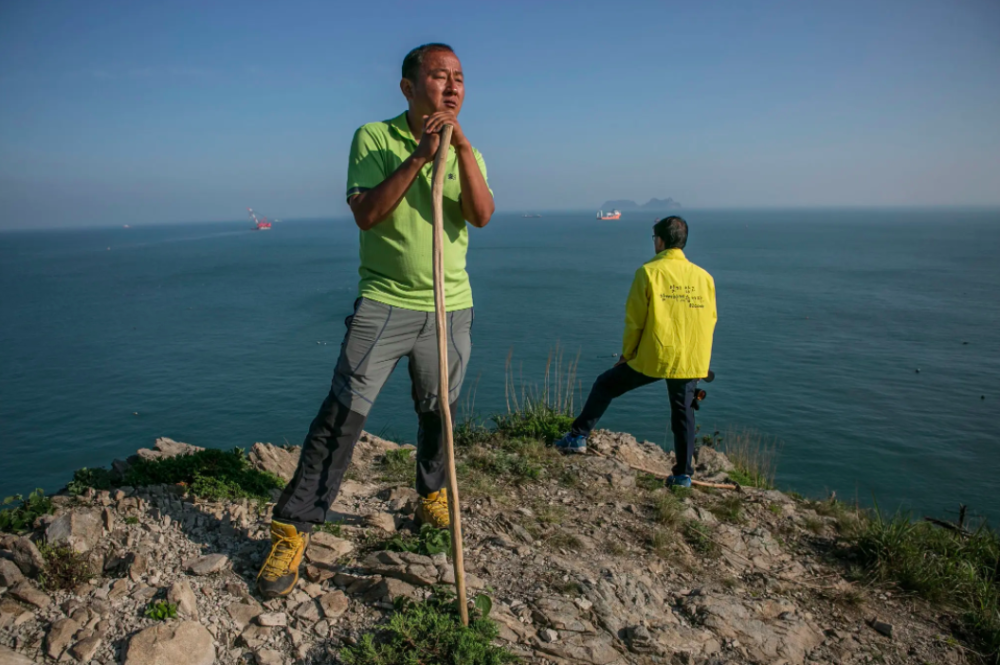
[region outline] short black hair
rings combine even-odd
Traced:
[[[454,50],[449,45],[441,43],[430,43],[416,47],[409,52],[404,59],[402,65],[402,78],[415,82],[421,68],[425,56],[429,53],[435,51],[445,51],[454,53]]]
[[[655,235],[663,240],[667,249],[683,249],[686,245],[688,234],[688,225],[686,221],[679,216],[668,216],[658,221],[654,226],[654,231]]]

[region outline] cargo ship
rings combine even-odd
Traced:
[[[602,210],[597,213],[597,219],[602,220],[618,220],[621,216],[621,212],[616,209],[606,213]]]
[[[253,208],[248,208],[248,212],[254,224],[254,230],[260,231],[263,230],[271,230],[272,224],[266,217],[258,218],[252,209]]]

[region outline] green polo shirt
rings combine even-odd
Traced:
[[[367,231],[360,231],[360,272],[359,296],[401,308],[430,312],[434,311],[432,243],[433,239],[432,164],[428,163],[422,169],[403,199],[389,217]],[[416,150],[417,142],[409,128],[405,112],[394,119],[364,125],[355,133],[350,152],[347,183],[347,197],[374,188],[395,171]],[[447,311],[472,308],[473,300],[466,265],[468,238],[467,224],[461,211],[459,170],[456,151],[450,146],[443,195],[444,241],[444,261]],[[486,179],[486,166],[479,152],[473,149],[480,170]]]

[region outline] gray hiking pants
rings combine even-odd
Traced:
[[[284,490],[274,511],[274,519],[295,525],[300,531],[310,531],[313,525],[323,523],[335,498],[368,414],[378,394],[401,359],[407,356],[414,403],[418,418],[416,489],[423,497],[446,485],[445,452],[442,437],[442,423],[439,411],[437,333],[434,313],[407,310],[362,298],[355,303],[355,313],[346,320],[347,330],[329,392],[307,433],[296,473]],[[471,351],[472,309],[448,312],[449,403],[453,416]]]

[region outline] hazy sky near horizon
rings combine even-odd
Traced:
[[[412,46],[431,41],[449,42],[460,55],[466,75],[467,99],[460,119],[467,134],[485,157],[500,211],[595,208],[608,198],[674,197],[687,207],[874,205],[999,205],[1000,197],[1000,4],[993,0],[934,0],[803,2],[529,2],[477,3],[181,2],[4,2],[0,13],[0,228],[240,219],[246,206],[283,218],[342,215],[347,153],[353,132],[361,124],[398,115],[406,106],[398,87],[400,61]]]

